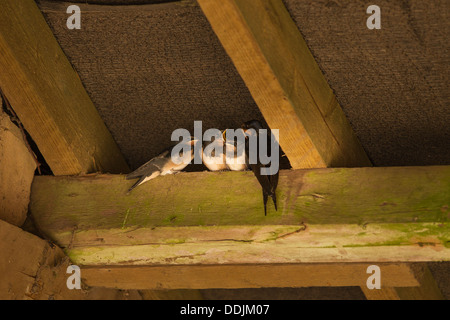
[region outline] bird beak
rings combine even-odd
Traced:
[[[193,139],[190,141],[190,145],[193,146],[200,140],[196,139]]]
[[[226,133],[227,129],[225,129],[222,134],[222,137],[225,142],[226,140]]]

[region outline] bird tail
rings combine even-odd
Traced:
[[[272,199],[274,204],[275,209],[277,212],[277,208],[276,195],[275,193],[272,193],[271,196]]]
[[[150,175],[144,175],[138,178],[140,179],[128,190],[128,193],[134,189],[136,187],[145,182],[153,179],[160,175],[160,171],[155,171]]]
[[[142,176],[137,182],[128,189],[128,193],[129,193],[135,188],[142,183],[145,178],[145,176]],[[129,180],[128,177],[127,180]]]
[[[265,216],[267,216],[267,207],[268,195],[263,189],[263,194],[264,210]]]

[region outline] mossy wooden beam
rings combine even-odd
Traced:
[[[1,4],[0,17],[0,86],[26,129],[32,137],[55,175],[66,175],[94,172],[127,173],[129,169],[120,151],[85,90],[78,76],[64,54],[43,17],[34,0],[2,0]]]
[[[280,129],[279,142],[294,169],[304,168],[371,166],[370,162],[361,146],[335,96],[328,84],[295,24],[281,0],[198,0],[199,5],[248,88],[269,126],[273,129]]]
[[[450,260],[450,230],[448,225],[450,196],[450,167],[446,166],[423,167],[371,168],[292,170],[282,171],[277,192],[279,206],[277,212],[270,205],[268,215],[264,216],[261,189],[251,172],[185,173],[157,178],[126,194],[133,181],[128,181],[121,175],[93,175],[81,177],[36,177],[32,186],[30,209],[39,229],[65,249],[74,262],[83,265],[158,265],[264,263],[407,261],[431,261]]]

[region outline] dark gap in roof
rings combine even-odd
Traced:
[[[37,160],[39,164],[39,168],[36,168],[35,175],[53,175],[53,173],[49,166],[45,160],[39,149],[34,141],[31,136],[23,126],[17,116],[8,108],[6,100],[7,98],[3,96],[2,103],[1,107],[3,112],[7,114],[12,122],[24,133],[26,142],[30,148],[35,155]],[[0,92],[1,94],[1,89]]]

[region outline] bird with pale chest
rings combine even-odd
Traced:
[[[272,198],[276,210],[277,210],[276,193],[279,175],[279,161],[273,162],[280,153],[280,148],[269,129],[266,133],[260,122],[255,119],[244,123],[239,129],[233,130],[227,129],[218,133],[210,141],[204,142],[200,149],[202,162],[210,171],[243,171],[250,168],[254,174],[262,188],[265,215],[267,215],[267,207],[268,197]],[[126,176],[126,180],[139,179],[129,190],[129,192],[140,185],[159,176],[177,173],[186,168],[194,158],[196,150],[195,145],[199,140],[193,137],[188,141],[184,140],[178,144],[167,149],[131,173]],[[266,159],[271,158],[270,162],[261,160],[264,155]],[[173,152],[175,147],[181,148],[179,152]]]
[[[139,180],[127,191],[130,192],[136,187],[159,176],[162,176],[170,174],[175,174],[187,167],[194,157],[195,153],[194,145],[199,141],[191,136],[191,140],[187,142],[182,142],[165,150],[134,171],[127,175],[125,179],[129,180],[139,178]],[[182,148],[178,154],[174,156],[172,150],[177,146],[190,150],[188,153],[184,153]]]
[[[222,132],[220,136],[215,137],[213,141],[204,142],[202,149],[202,160],[206,167],[211,171],[223,171],[227,170],[236,171],[242,171],[247,170],[247,158],[245,153],[245,149],[242,129],[238,129],[243,139],[235,139],[236,135],[234,133],[231,137],[227,137],[227,132],[230,133],[230,130],[227,129]]]

